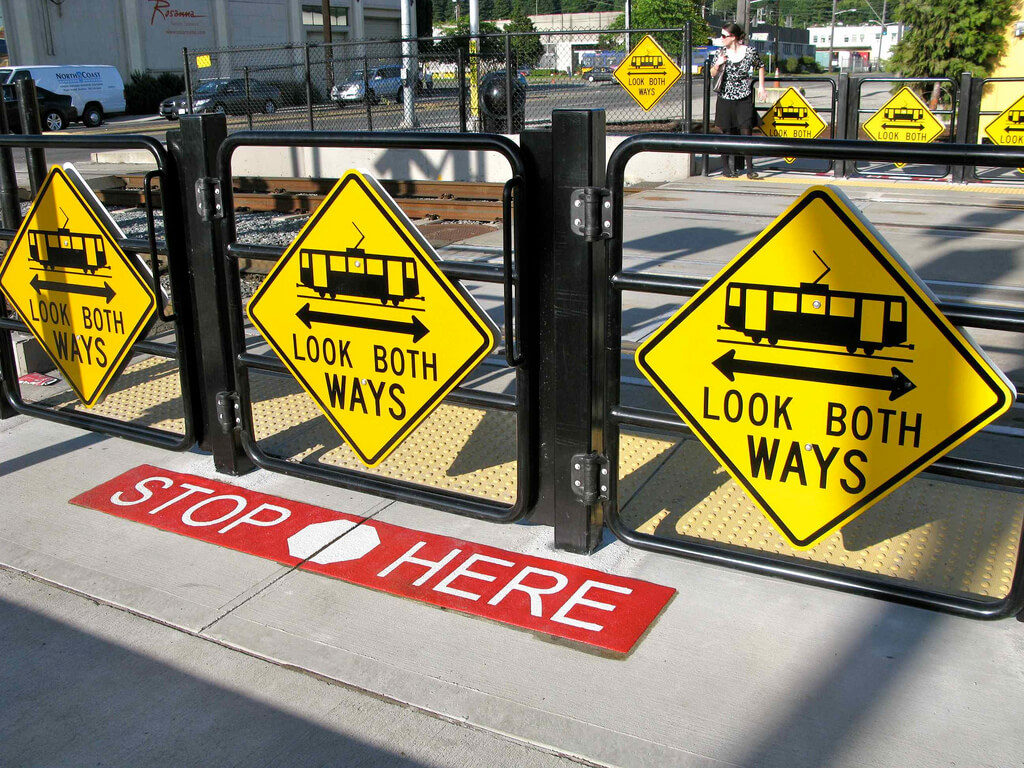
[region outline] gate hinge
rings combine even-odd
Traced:
[[[612,238],[612,220],[613,206],[612,195],[608,189],[595,187],[584,187],[573,191],[570,200],[570,216],[571,228],[574,233],[585,238],[589,242]]]
[[[234,428],[241,425],[241,410],[239,397],[236,392],[230,391],[222,391],[217,393],[216,398],[216,406],[218,422],[223,432],[228,433],[232,432]]]
[[[572,490],[582,504],[589,505],[608,499],[609,462],[607,457],[595,452],[583,453],[572,456],[571,473]]]
[[[203,222],[211,222],[223,218],[223,208],[221,182],[219,178],[211,177],[201,177],[196,180],[195,187],[197,211]]]

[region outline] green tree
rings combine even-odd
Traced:
[[[943,77],[958,78],[961,72],[969,72],[978,77],[990,74],[1003,51],[1006,26],[1014,19],[1015,0],[900,0],[894,17],[906,25],[904,36],[894,50],[889,67],[911,77]]]
[[[438,42],[438,48],[442,49],[454,58],[456,49],[461,47],[468,63],[469,45],[469,20],[466,15],[462,15],[457,24],[445,28],[443,42]],[[480,54],[487,57],[504,56],[504,44],[500,34],[501,30],[490,21],[480,21],[480,34],[489,36],[480,38]]]
[[[682,29],[688,20],[692,23],[692,38],[694,45],[702,45],[711,35],[711,31],[707,23],[701,16],[699,9],[693,0],[634,0],[631,18],[633,29]],[[681,31],[679,34],[666,34],[654,35],[657,42],[671,55],[679,57],[682,52],[683,36]],[[615,49],[624,47],[626,43],[623,35],[608,34],[599,36],[599,44],[608,49]],[[625,19],[623,14],[616,17],[606,29],[613,30],[624,29]],[[634,40],[634,44],[640,41]]]
[[[492,8],[493,19],[508,19],[512,14],[512,7],[508,0],[494,0]]]
[[[539,35],[531,34],[512,37],[510,43],[518,66],[531,68],[535,67],[544,51]],[[507,32],[527,33],[536,31],[534,24],[529,18],[520,12],[516,12],[506,28]]]

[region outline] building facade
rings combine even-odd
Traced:
[[[820,64],[827,68],[856,72],[877,69],[879,63],[888,60],[892,54],[892,49],[901,39],[903,32],[903,24],[892,23],[884,25],[847,25],[837,24],[833,29],[831,25],[809,27],[810,42],[817,47]]]
[[[237,46],[280,45],[320,41],[323,37],[322,3],[302,0],[64,0],[59,5],[46,0],[0,0],[12,64],[109,64],[117,67],[126,81],[131,71],[181,72],[183,47],[200,50]],[[400,37],[400,0],[331,0],[332,40],[383,39]]]

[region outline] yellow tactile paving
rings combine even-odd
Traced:
[[[939,592],[991,598],[1004,598],[1011,584],[1024,517],[1024,494],[958,484],[927,477],[914,479],[810,550],[799,552],[790,548],[763,514],[702,445],[693,440],[675,441],[624,435],[621,441],[620,499],[622,520],[637,531],[669,539],[690,537],[790,558],[891,577]]]
[[[516,496],[517,444],[515,415],[511,413],[442,404],[384,461],[374,469],[367,469],[323,416],[312,400],[292,379],[276,376],[253,375],[251,379],[254,430],[261,447],[269,453],[305,463],[319,463],[356,469],[369,473],[512,504]]]
[[[72,407],[78,411],[102,416],[147,427],[184,434],[184,416],[182,404],[178,366],[175,360],[153,357],[128,366],[111,385],[104,399],[92,408],[86,408],[70,390],[39,400],[38,404],[54,408]]]
[[[694,440],[673,440],[623,433],[620,440],[619,500],[623,522],[637,531],[669,539],[689,537],[786,558],[886,576],[935,591],[998,599],[1007,595],[1018,556],[1017,548],[1024,522],[1024,494],[959,484],[929,477],[915,478],[807,552],[793,550],[704,447]],[[516,496],[516,417],[512,413],[444,404],[428,417],[393,454],[372,471],[363,466],[297,383],[288,378],[254,373],[251,378],[255,432],[261,446],[269,453],[295,461],[347,467],[383,476],[512,504]],[[148,358],[127,368],[104,400],[90,412],[181,434],[184,428],[177,364],[172,359]],[[39,401],[43,405],[87,411],[68,391]]]
[[[956,184],[944,181],[911,181],[895,180],[889,181],[866,179],[854,179],[836,178],[829,176],[802,176],[771,175],[765,172],[757,182],[812,185],[819,183],[842,186],[896,189],[911,189],[937,191],[950,191],[958,193],[971,193],[1024,195],[1024,184],[1017,186],[1003,186],[990,183],[973,182],[968,184]],[[741,178],[734,181],[746,181]]]

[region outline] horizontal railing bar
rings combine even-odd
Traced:
[[[132,352],[150,354],[170,359],[177,359],[179,355],[178,347],[175,343],[171,343],[141,340],[132,345]],[[23,321],[6,318],[0,318],[0,329],[30,334],[31,330]]]
[[[463,387],[457,387],[445,397],[445,402],[510,411],[517,410],[517,397],[500,393],[495,393]],[[290,377],[293,376],[279,358],[248,353],[242,353],[237,356],[238,362],[248,368]]]
[[[506,276],[503,265],[494,265],[448,261],[440,261],[439,265],[443,273],[450,278],[469,281],[500,283],[504,282]],[[257,260],[276,261],[283,255],[285,248],[255,245],[243,243],[232,243],[227,246],[228,257],[239,259],[245,258]]]
[[[1011,308],[979,306],[960,302],[940,301],[938,307],[951,322],[970,327],[1009,332],[1024,333],[1024,310]],[[618,290],[684,296],[692,296],[706,284],[705,279],[647,273],[620,273],[611,277],[611,285]]]
[[[961,165],[986,165],[1002,167],[1024,167],[1024,150],[1011,150],[999,146],[946,143],[940,144],[923,144],[825,139],[802,140],[724,135],[686,134],[639,134],[626,138],[613,152],[608,163],[608,184],[613,191],[621,191],[626,162],[635,155],[645,152],[710,154],[737,154],[756,157],[793,157],[835,160],[887,160],[914,164]]]
[[[990,462],[946,456],[937,460],[928,466],[924,471],[939,475],[961,479],[1007,486],[1024,488],[1024,469]],[[610,409],[609,414],[617,427],[632,426],[663,430],[683,434],[693,434],[693,430],[677,417],[646,409],[619,405]],[[982,431],[989,432],[990,428]]]

